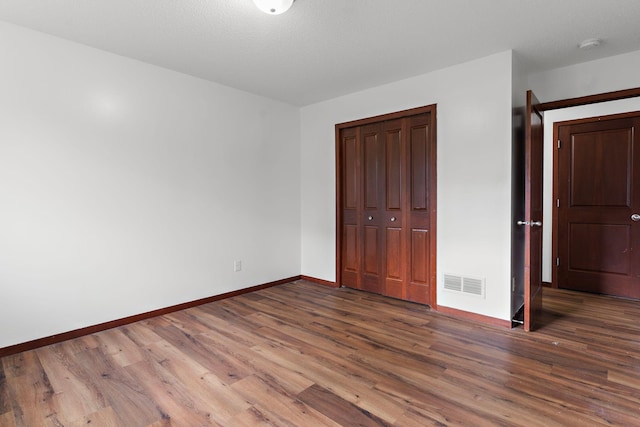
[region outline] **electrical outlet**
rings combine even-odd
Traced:
[[[237,272],[241,271],[242,269],[242,262],[241,260],[238,260],[234,261],[234,271]]]

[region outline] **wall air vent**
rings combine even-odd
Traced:
[[[468,294],[483,297],[485,296],[485,279],[451,274],[444,274],[444,289],[449,291]]]
[[[462,277],[460,276],[445,274],[444,277],[444,288],[451,291],[462,292]]]

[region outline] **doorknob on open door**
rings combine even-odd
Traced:
[[[635,214],[635,213],[631,215],[631,219],[634,221],[640,221],[640,214]]]
[[[531,221],[533,222],[525,221],[519,221],[521,220],[517,221],[517,225],[523,226],[524,225],[529,225],[532,227],[540,227],[542,226],[542,222],[540,221]],[[639,218],[640,220],[640,215]]]

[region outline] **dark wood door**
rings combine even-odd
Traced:
[[[404,189],[405,193],[405,223],[404,232],[406,241],[405,245],[407,274],[404,289],[407,300],[428,304],[435,305],[435,197],[436,165],[434,131],[431,115],[423,115],[410,117],[406,122],[407,146],[405,152],[406,176]]]
[[[337,166],[337,208],[339,221],[337,237],[338,285],[359,289],[361,285],[361,243],[360,230],[362,222],[360,202],[361,198],[361,182],[360,169],[361,157],[360,128],[354,127],[340,130],[338,138],[337,155],[338,159]]]
[[[558,286],[562,288],[636,298],[640,298],[640,158],[637,133],[640,129],[640,115],[636,113],[574,121],[557,127],[560,144],[558,151]]]
[[[542,306],[542,278],[541,273],[542,251],[543,191],[543,120],[542,113],[538,108],[539,102],[532,91],[527,91],[525,135],[525,220],[522,225],[525,229],[524,239],[525,243],[524,276],[525,298],[524,311],[524,330],[529,331],[534,330],[541,318]]]
[[[363,260],[361,289],[382,294],[391,295],[402,298],[401,288],[406,273],[402,264],[404,244],[402,205],[403,196],[402,185],[404,180],[402,176],[405,167],[402,156],[404,142],[402,138],[402,120],[392,120],[363,126],[361,132],[362,154],[363,216],[362,240]]]
[[[434,305],[435,279],[435,151],[434,130],[431,125],[431,109],[426,112],[404,116],[395,114],[385,118],[337,126],[338,142],[338,284],[394,297]]]

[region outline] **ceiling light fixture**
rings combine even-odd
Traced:
[[[294,0],[252,0],[259,9],[264,12],[271,15],[276,15],[281,14],[287,11],[293,4]]]
[[[584,50],[596,48],[596,47],[600,46],[600,45],[602,41],[601,40],[596,38],[591,38],[593,39],[588,39],[581,42],[578,46],[579,48]]]

